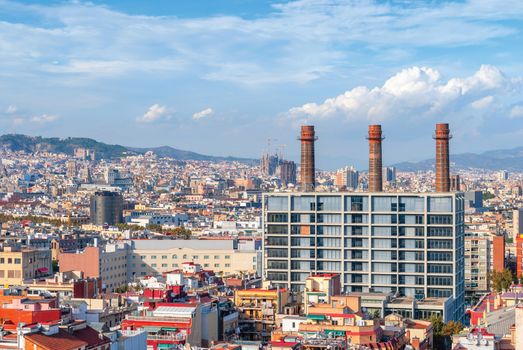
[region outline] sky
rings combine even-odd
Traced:
[[[368,124],[381,123],[385,137],[383,148],[385,165],[434,157],[434,123],[449,122],[452,132],[451,153],[465,153],[523,146],[523,0],[430,1],[310,0],[288,1],[235,0],[77,1],[30,0],[11,1],[0,0],[0,132],[59,137],[90,137],[104,142],[137,147],[168,146],[213,155],[257,157],[270,147],[271,152],[281,151],[287,159],[299,160],[299,129],[301,124],[314,124],[319,138],[316,145],[317,168],[335,169],[349,164],[366,169],[367,145],[365,138]]]

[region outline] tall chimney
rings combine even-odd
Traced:
[[[449,141],[451,137],[449,129],[449,125],[446,123],[436,123],[436,129],[434,138],[436,141],[436,192],[449,192],[450,190],[449,160]]]
[[[306,125],[301,127],[301,133],[299,139],[301,142],[301,161],[300,172],[301,190],[306,192],[310,191],[314,191],[315,187],[315,155],[314,142],[318,139],[315,135],[314,126]]]
[[[369,189],[370,192],[382,192],[382,142],[383,138],[382,136],[381,125],[369,125],[368,135],[367,139],[369,140]]]

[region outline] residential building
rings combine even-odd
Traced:
[[[234,296],[234,302],[239,312],[239,327],[243,340],[266,340],[270,339],[271,333],[277,326],[276,319],[276,315],[284,312],[284,307],[290,304],[290,296],[288,288],[262,288],[243,290],[236,290]]]
[[[351,189],[353,190],[358,188],[359,172],[355,168],[351,166],[352,167],[346,167],[338,170],[336,173],[335,185],[341,189]]]
[[[51,250],[43,250],[26,248],[22,248],[19,246],[6,246],[0,249],[0,281],[5,285],[22,285],[25,280],[34,279],[49,276],[52,271]]]
[[[447,311],[447,319],[462,320],[464,315],[464,202],[462,193],[441,192],[437,193],[376,193],[272,193],[264,195],[263,211],[264,225],[264,275],[271,284],[297,291],[304,291],[306,279],[313,273],[336,273],[342,275],[342,289],[346,292],[391,292],[408,297],[423,298],[450,298],[451,304]]]
[[[113,292],[118,288],[126,285],[129,280],[127,258],[129,246],[125,243],[121,242],[117,244],[108,244],[103,247],[95,246],[86,247],[82,251],[70,252],[61,252],[59,255],[59,266],[61,272],[70,271],[81,271],[86,278],[101,278],[102,284],[102,289],[107,292]]]
[[[183,262],[194,262],[200,264],[204,270],[212,270],[226,274],[234,274],[242,272],[256,272],[260,273],[258,263],[261,262],[261,251],[251,250],[243,250],[236,240],[132,240],[129,261],[129,276],[132,278],[158,274],[163,273],[181,268]]]

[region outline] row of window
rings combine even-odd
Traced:
[[[174,263],[170,265],[173,268],[178,268],[180,267],[178,263]],[[163,263],[161,265],[162,268],[168,268],[169,266],[169,264]],[[157,268],[159,264],[153,263],[150,266],[153,268]],[[213,267],[218,268],[221,266],[219,263],[215,263],[217,264],[213,264]],[[228,263],[227,263],[223,265],[227,268],[228,268],[232,265]],[[147,264],[142,264],[144,263],[140,264],[142,268],[146,268],[147,266]],[[210,267],[210,264],[206,263],[202,265],[204,266],[202,267]],[[136,268],[136,264],[132,263],[134,264],[131,264],[132,268]]]
[[[193,259],[195,260],[200,258],[200,256],[198,255],[194,255],[190,256],[186,254],[180,257],[183,259]],[[140,258],[143,259],[150,259],[154,260],[158,258],[157,257],[156,255],[147,256],[145,255],[141,255]],[[206,260],[210,259],[210,255],[204,255],[202,259]],[[222,259],[222,257],[223,256],[218,255],[214,255],[213,258],[216,259]],[[174,254],[170,257],[173,259],[178,259],[178,255]],[[162,254],[161,259],[169,259],[168,255],[163,255]],[[231,259],[231,255],[225,255],[223,258],[226,259]],[[135,259],[138,257],[134,254],[131,258]]]
[[[340,211],[342,208],[342,197],[345,210],[350,211],[369,211],[369,196],[320,196],[316,197],[312,196],[292,196],[290,210],[297,211]],[[395,211],[424,212],[426,201],[425,197],[409,197],[403,196],[399,197],[377,196],[372,196],[372,211]],[[451,212],[453,207],[453,197],[428,197],[428,206],[427,208],[429,212]],[[267,202],[267,207],[269,211],[285,211],[289,210],[289,197],[285,196],[269,196]]]
[[[21,259],[19,258],[0,258],[0,264],[5,264],[7,260],[8,265],[9,264],[21,264]]]

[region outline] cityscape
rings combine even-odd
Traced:
[[[0,349],[60,350],[523,350],[523,104],[521,62],[523,5],[514,0],[508,7],[496,1],[400,2],[314,0],[253,2],[220,0],[196,2],[54,1],[8,1],[0,3],[0,144]]]

